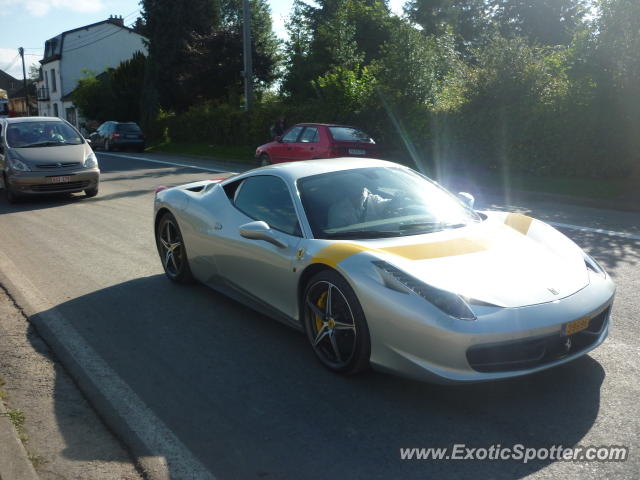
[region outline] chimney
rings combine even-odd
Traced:
[[[117,16],[110,15],[109,20],[111,23],[124,27],[124,20],[122,16]]]

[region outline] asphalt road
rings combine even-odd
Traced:
[[[552,370],[517,380],[458,387],[445,387],[414,382],[371,371],[354,379],[335,376],[321,367],[300,334],[202,286],[178,287],[164,277],[153,239],[152,214],[153,188],[219,176],[212,172],[99,154],[102,172],[101,192],[97,198],[46,198],[11,206],[0,199],[0,275],[17,301],[35,316],[36,325],[57,336],[53,346],[64,360],[86,369],[78,380],[82,387],[98,391],[90,395],[107,422],[118,417],[121,423],[113,427],[132,448],[150,458],[164,458],[172,478],[234,478],[301,479],[355,478],[380,479],[449,477],[464,478],[638,478],[640,417],[640,351],[639,302],[640,215],[555,204],[495,205],[489,197],[479,201],[494,208],[520,209],[536,217],[575,226],[561,229],[603,263],[618,285],[611,335],[604,345],[588,356]],[[400,461],[401,447],[446,447],[455,444],[477,447],[523,445],[530,447],[589,445],[627,445],[631,458],[623,463],[456,461]],[[614,233],[597,233],[587,229],[607,229]]]

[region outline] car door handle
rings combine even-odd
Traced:
[[[288,147],[288,150],[292,150],[292,147]]]
[[[314,149],[314,147],[310,147],[310,150],[313,151]]]
[[[216,223],[213,227],[214,230],[221,230],[223,227],[221,223]]]

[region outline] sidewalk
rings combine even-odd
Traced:
[[[138,480],[142,479],[128,453],[106,427],[33,327],[15,305],[0,285],[0,375],[6,383],[2,388],[6,395],[7,407],[24,414],[23,444],[13,425],[4,414],[6,410],[0,400],[0,480],[57,480],[62,479],[103,480]]]

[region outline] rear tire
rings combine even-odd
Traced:
[[[184,284],[193,282],[193,276],[189,265],[185,247],[179,227],[175,218],[171,213],[168,212],[163,215],[158,224],[156,231],[156,243],[160,257],[165,273],[169,279],[175,282]]]
[[[350,375],[365,371],[369,366],[371,344],[369,331],[364,313],[354,291],[343,277],[335,270],[323,270],[312,277],[307,284],[304,292],[302,310],[305,331],[316,356],[324,366],[333,372]]]

